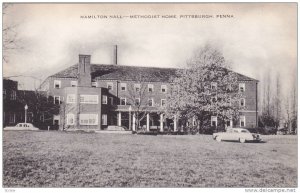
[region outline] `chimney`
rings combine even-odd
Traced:
[[[114,53],[113,58],[114,56],[113,61],[114,59],[114,64],[117,65],[118,63],[118,47],[116,44],[114,48]]]
[[[91,85],[91,69],[90,65],[91,55],[81,55],[80,53],[79,57],[78,70],[78,86],[85,86],[90,87]]]

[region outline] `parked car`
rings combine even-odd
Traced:
[[[14,131],[23,130],[27,130],[36,131],[40,129],[35,127],[34,128],[33,124],[29,123],[19,123],[15,126],[7,127],[4,128],[4,130],[16,130]]]
[[[242,143],[249,141],[261,141],[260,135],[255,133],[250,133],[249,130],[242,128],[231,128],[233,129],[228,129],[226,130],[228,131],[224,132],[213,133],[213,139],[214,139],[219,142],[224,141],[238,141]]]
[[[111,131],[124,131],[128,130],[127,127],[123,126],[121,126],[109,125],[106,130]]]

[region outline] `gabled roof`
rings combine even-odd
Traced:
[[[130,66],[118,65],[96,64],[91,64],[91,76],[93,80],[111,80],[134,81],[157,82],[169,82],[171,77],[176,75],[176,71],[180,69],[176,68],[168,68],[146,67]],[[49,77],[62,78],[78,78],[78,64],[76,64]],[[237,73],[239,81],[258,81],[256,80],[241,74]]]

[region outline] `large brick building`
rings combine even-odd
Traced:
[[[25,122],[25,114],[26,112],[26,122],[32,123],[36,126],[41,129],[46,129],[50,126],[52,126],[51,129],[56,129],[53,126],[53,114],[57,114],[59,109],[59,105],[54,105],[52,97],[46,97],[43,92],[41,92],[30,90],[18,90],[18,83],[19,82],[5,78],[3,80],[3,127],[9,126],[13,126],[19,123]],[[25,105],[28,107],[27,111],[25,112]]]
[[[179,129],[179,123],[177,119],[170,120],[165,118],[160,108],[165,104],[169,90],[171,77],[175,75],[177,68],[160,68],[146,67],[126,66],[114,64],[110,65],[98,64],[91,64],[91,55],[79,55],[79,60],[78,64],[72,66],[47,78],[43,83],[41,88],[54,98],[54,103],[61,105],[60,113],[53,117],[54,123],[60,125],[61,129],[75,128],[98,129],[103,129],[110,125],[114,125],[125,126],[133,130],[137,129],[136,121],[138,118],[141,122],[140,126],[148,130],[154,127],[162,131],[163,128],[172,126],[173,131]],[[258,81],[243,75],[237,73],[238,77],[240,92],[244,95],[240,103],[248,109],[241,112],[240,120],[236,126],[247,127],[257,127],[257,85]],[[211,123],[217,125],[217,119],[212,117]],[[231,120],[228,126],[234,126]],[[138,117],[139,112],[143,114]]]

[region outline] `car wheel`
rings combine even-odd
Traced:
[[[240,143],[245,143],[246,140],[243,138],[241,138],[239,139]]]
[[[221,142],[222,140],[220,136],[217,136],[216,139],[217,142]]]

